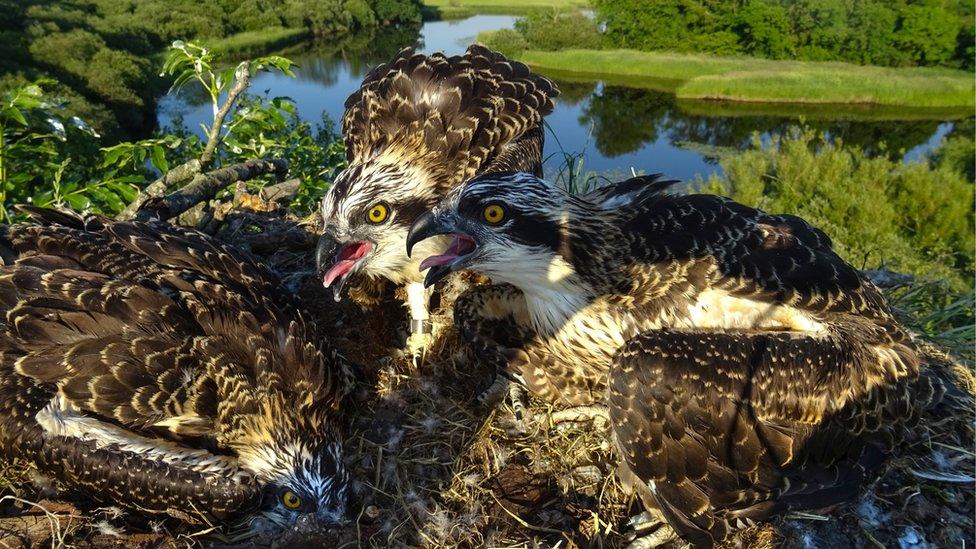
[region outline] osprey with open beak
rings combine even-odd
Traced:
[[[454,270],[471,269],[489,276],[497,285],[473,288],[456,301],[454,320],[477,355],[518,377],[540,398],[568,405],[606,404],[620,461],[619,474],[656,516],[646,515],[640,527],[661,542],[676,533],[697,546],[711,546],[736,529],[790,510],[826,507],[855,496],[873,477],[895,443],[945,391],[941,379],[922,365],[915,343],[893,316],[880,291],[834,252],[827,235],[795,216],[769,214],[714,195],[669,195],[670,182],[654,176],[633,178],[578,197],[527,173],[482,175],[465,184],[414,223],[407,238],[408,251],[431,236],[449,239],[442,252],[423,260],[428,286]]]
[[[512,170],[541,174],[541,157],[543,145],[542,118],[552,110],[557,90],[552,82],[496,52],[474,44],[462,56],[421,55],[408,48],[401,51],[393,60],[374,69],[347,101],[343,124],[349,166],[338,176],[321,204],[325,228],[317,249],[317,262],[324,286],[332,288],[338,301],[347,282],[356,275],[387,279],[398,285],[406,285],[414,334],[429,330],[427,300],[418,263],[404,254],[407,231],[416,217],[436,204],[448,191],[476,174]]]

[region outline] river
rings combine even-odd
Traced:
[[[547,119],[546,151],[548,175],[553,176],[565,163],[566,154],[584,158],[580,171],[615,176],[637,170],[649,173],[658,172],[687,181],[721,172],[717,157],[724,151],[748,147],[756,132],[766,141],[800,123],[873,152],[880,152],[879,144],[885,142],[884,153],[911,161],[924,157],[954,126],[947,115],[864,108],[819,107],[814,109],[780,105],[728,104],[677,101],[672,93],[553,75],[562,92],[554,112]],[[291,97],[296,103],[301,117],[315,123],[325,114],[335,121],[340,120],[345,98],[354,91],[370,68],[393,54],[400,46],[414,45],[424,52],[462,53],[480,31],[511,27],[516,17],[500,15],[477,15],[463,20],[425,22],[419,32],[385,29],[355,46],[331,47],[309,44],[285,53],[297,63],[296,78],[264,73],[253,79],[251,93]],[[159,101],[158,120],[161,127],[171,126],[179,117],[191,129],[211,119],[210,107],[189,91],[168,94]]]

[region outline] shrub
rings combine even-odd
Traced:
[[[376,25],[375,17],[366,0],[287,0],[282,9],[283,18],[287,25],[293,27],[306,27],[318,36],[327,36],[351,32],[364,27]]]
[[[419,24],[422,18],[420,2],[417,0],[371,0],[371,6],[377,20],[385,24],[392,23],[402,23]]]
[[[933,167],[923,163],[906,164],[882,157],[868,157],[859,149],[830,142],[808,130],[762,145],[757,137],[751,150],[722,159],[725,177],[712,176],[703,187],[704,191],[728,195],[741,202],[773,213],[786,212],[800,216],[824,230],[832,239],[838,253],[857,267],[867,268],[883,266],[927,279],[945,278],[958,290],[967,287],[972,276],[974,254],[973,185],[960,173],[947,166]]]
[[[736,13],[732,20],[731,29],[738,37],[745,51],[752,55],[777,59],[787,58],[793,55],[795,48],[794,38],[791,34],[790,23],[786,10],[781,6],[757,0],[752,0]]]
[[[479,33],[477,40],[487,47],[500,52],[507,56],[512,57],[529,48],[529,43],[522,34],[515,30],[511,29],[502,29],[498,30]]]
[[[725,2],[718,0],[593,0],[598,20],[606,25],[604,42],[611,47],[729,54],[742,53],[774,58],[794,57],[805,60],[834,60],[893,66],[908,65],[935,65],[970,68],[974,65],[974,9],[971,2],[920,2],[912,0],[749,0],[738,2]]]
[[[231,33],[250,34],[224,48],[240,54],[292,43],[309,32],[330,38],[376,25],[378,16],[383,22],[398,23],[420,22],[418,0],[73,0],[69,2],[53,2],[49,0],[0,0],[0,76],[0,91],[7,90],[11,75],[30,81],[40,78],[53,78],[61,83],[60,88],[70,99],[66,114],[85,115],[103,134],[119,137],[143,136],[153,126],[155,98],[162,92],[161,80],[156,77],[147,60],[176,40],[227,37]]]
[[[578,11],[570,12],[559,12],[554,10],[547,13],[535,13],[519,19],[515,23],[515,30],[523,36],[530,48],[548,51],[555,51],[568,48],[596,48],[600,46],[601,40],[595,20]]]

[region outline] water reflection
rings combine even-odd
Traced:
[[[701,147],[742,149],[749,146],[756,132],[765,137],[784,134],[791,126],[804,125],[833,139],[859,146],[869,155],[883,154],[899,158],[919,146],[926,145],[934,135],[946,133],[952,126],[939,120],[863,120],[810,118],[801,110],[792,115],[764,115],[757,109],[750,115],[723,115],[720,104],[711,112],[690,112],[671,94],[652,90],[594,85],[579,120],[581,124],[592,125],[596,149],[604,156],[616,157],[640,150],[645,144],[663,139],[676,146],[691,144]],[[574,84],[574,94],[580,90]]]
[[[799,109],[795,106],[683,101],[666,91],[668,83],[627,82],[645,87],[626,87],[618,80],[607,84],[553,75],[561,90],[555,111],[546,119],[550,129],[545,148],[553,166],[562,161],[563,153],[585,153],[585,171],[620,172],[631,168],[662,173],[686,180],[720,171],[715,157],[725,150],[749,147],[756,131],[765,139],[785,133],[789,127],[802,123],[831,137],[862,147],[867,153],[917,159],[933,147],[954,127],[952,120],[959,118],[959,113],[854,107],[822,106]],[[324,115],[339,121],[345,101],[372,67],[388,59],[404,45],[414,45],[427,52],[444,51],[449,54],[461,53],[480,31],[512,26],[515,17],[480,15],[460,21],[431,21],[418,28],[390,29],[357,35],[332,44],[307,44],[282,52],[297,61],[296,79],[270,74],[259,74],[253,81],[252,93],[292,97],[304,119],[317,123]],[[166,126],[181,118],[190,129],[209,119],[210,113],[203,96],[187,90],[166,97],[160,102],[159,123]]]

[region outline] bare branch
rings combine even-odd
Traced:
[[[238,181],[246,181],[265,174],[273,174],[277,177],[283,177],[288,171],[288,162],[283,159],[265,159],[263,160],[252,160],[196,175],[191,182],[181,189],[165,197],[156,197],[146,201],[135,216],[138,220],[159,219],[170,219],[179,215],[201,202],[209,201],[223,188]]]
[[[199,160],[193,159],[172,169],[154,181],[140,192],[137,196],[118,216],[118,220],[128,220],[133,218],[144,203],[152,199],[164,196],[167,190],[174,185],[190,179],[201,172],[202,167]]]
[[[261,198],[267,201],[286,204],[295,198],[300,188],[301,182],[298,178],[293,178],[274,185],[270,185],[261,189],[259,194]]]
[[[221,134],[224,120],[241,94],[249,87],[250,79],[248,62],[241,62],[235,72],[235,82],[223,104],[215,114],[214,119],[209,131],[207,143],[200,159],[203,169],[209,168],[214,158],[217,147],[223,138]]]

